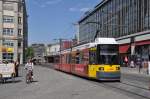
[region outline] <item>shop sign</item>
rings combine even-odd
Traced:
[[[13,48],[7,48],[7,52],[10,53],[14,52],[13,51]]]

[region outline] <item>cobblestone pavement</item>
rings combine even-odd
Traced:
[[[30,84],[26,84],[25,81],[24,77],[25,75],[23,68],[21,66],[20,73],[20,77],[17,78],[15,83],[8,82],[0,85],[0,99],[138,99],[138,98],[129,94],[117,91],[115,91],[112,89],[106,88],[95,84],[90,81],[77,77],[60,72],[56,71],[52,69],[47,68],[38,66],[35,66],[34,75],[35,75],[34,79],[35,81],[34,82]]]

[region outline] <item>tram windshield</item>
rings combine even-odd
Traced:
[[[98,54],[97,59],[98,57],[98,63],[101,64],[119,64],[119,57],[118,53],[119,49],[118,45],[98,45],[97,47],[98,51],[97,49]]]

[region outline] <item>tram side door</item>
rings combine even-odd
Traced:
[[[97,51],[96,53],[97,48],[95,47],[91,48],[89,50],[89,66],[88,67],[89,73],[88,73],[90,78],[96,78],[97,66],[97,54],[96,56]]]

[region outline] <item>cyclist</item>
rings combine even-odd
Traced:
[[[32,61],[33,60],[30,60],[26,63],[25,68],[27,71],[27,75],[30,71],[31,72],[32,78],[33,80],[33,70],[34,66],[33,68],[34,65]]]

